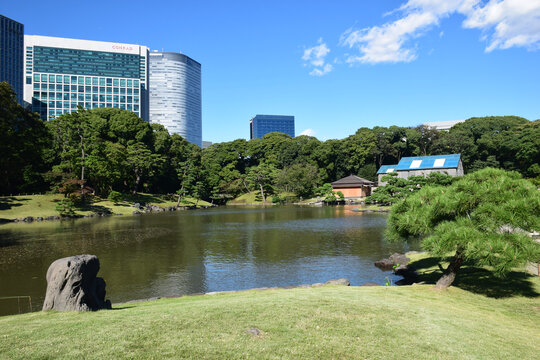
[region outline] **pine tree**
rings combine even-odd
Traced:
[[[532,183],[522,178],[519,173],[487,168],[467,175],[449,186],[427,186],[393,206],[388,223],[387,234],[390,240],[420,238],[424,249],[436,256],[446,256],[449,252],[455,255],[435,286],[441,289],[450,286],[460,268],[465,260],[493,268],[495,275],[502,276],[512,268],[523,264],[527,261],[540,261],[540,244],[536,243],[528,236],[528,232],[540,229],[540,193]]]

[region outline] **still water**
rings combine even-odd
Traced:
[[[31,296],[33,310],[41,310],[46,288],[45,274],[50,264],[58,258],[80,254],[95,254],[100,259],[101,269],[98,275],[104,278],[107,284],[107,296],[113,303],[159,296],[175,296],[194,293],[317,283],[344,277],[349,279],[352,285],[360,285],[369,281],[384,284],[386,275],[395,280],[400,279],[373,266],[373,262],[394,252],[407,251],[406,245],[386,243],[383,236],[386,214],[352,212],[352,207],[292,207],[280,206],[263,208],[223,207],[205,210],[184,211],[136,216],[99,218],[25,224],[8,224],[0,226],[0,297],[17,296]],[[0,316],[27,310],[28,300],[0,300]]]

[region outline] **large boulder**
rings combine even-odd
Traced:
[[[102,309],[110,309],[111,305],[110,301],[105,299],[105,281],[101,278],[96,277],[100,267],[99,261],[97,257],[93,255],[77,255],[56,260],[50,266],[46,274],[47,284],[47,289],[44,303],[43,310],[74,311],[96,311]]]

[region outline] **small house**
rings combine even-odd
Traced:
[[[385,185],[385,183],[381,181],[382,176],[389,173],[396,172],[400,178],[407,178],[418,175],[426,176],[433,172],[444,173],[453,176],[464,176],[464,171],[460,155],[461,154],[451,154],[447,155],[420,156],[414,157],[405,157],[401,159],[397,165],[383,165],[377,173],[379,186]]]
[[[331,183],[334,192],[341,191],[346,199],[356,199],[365,197],[371,195],[371,190],[374,185],[374,182],[364,179],[354,175],[351,175]]]

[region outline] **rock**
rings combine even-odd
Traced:
[[[245,331],[247,334],[255,336],[260,336],[262,332],[258,329],[253,327],[254,328],[250,328]]]
[[[394,263],[391,259],[382,259],[380,260],[375,262],[374,265],[382,270],[392,270]]]
[[[326,281],[325,284],[326,285],[339,285],[350,286],[350,282],[349,280],[344,278],[340,278],[340,279]]]
[[[93,255],[80,255],[59,259],[53,262],[50,266],[47,272],[47,289],[45,299],[43,306],[43,311],[54,309],[60,311],[96,311],[102,309],[110,309],[111,305],[110,301],[105,299],[105,281],[101,278],[96,277],[100,267],[98,258]]]
[[[406,265],[409,263],[410,259],[403,254],[395,253],[389,257],[393,261],[394,265],[398,265],[396,264],[402,265]]]
[[[44,220],[43,217],[37,217],[36,216],[35,221],[40,222]]]
[[[142,207],[140,203],[135,203],[133,206],[138,210],[140,210]]]
[[[139,212],[141,211],[135,210],[131,213],[134,215],[139,215],[143,213]]]
[[[320,287],[325,285],[322,283],[315,283],[311,285],[313,286],[311,287]]]
[[[411,260],[405,256],[405,255],[397,253],[393,253],[388,259],[382,259],[374,263],[374,265],[382,270],[392,270],[395,264],[396,265],[406,265]]]
[[[30,216],[23,218],[22,221],[27,222],[33,222],[34,220],[35,219],[31,216]]]
[[[362,285],[363,286],[381,286],[377,283],[373,282],[367,282]]]

